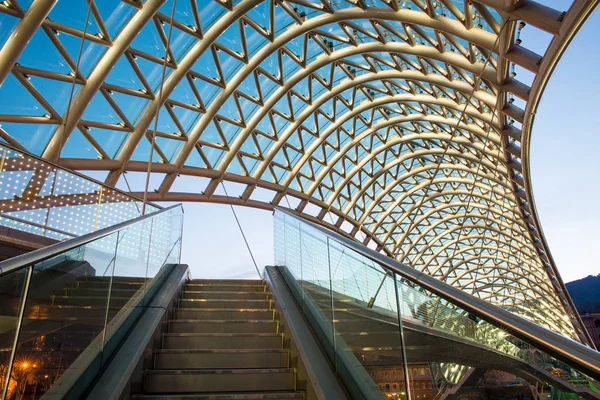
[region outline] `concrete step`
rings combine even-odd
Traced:
[[[189,283],[185,285],[185,290],[190,291],[222,291],[237,292],[241,291],[248,292],[265,292],[267,287],[263,284],[238,284],[216,283],[202,283],[198,284],[194,283]]]
[[[108,302],[108,295],[99,297],[85,296],[52,296],[52,304],[55,306],[65,305],[74,306],[106,306]],[[122,297],[110,296],[110,303],[111,307],[117,307],[125,305],[130,299],[129,297]]]
[[[142,277],[114,276],[112,278],[113,282],[124,282],[143,283],[151,279]],[[111,280],[111,276],[87,276],[78,279],[78,281],[89,281],[104,282],[108,282]]]
[[[169,323],[169,332],[172,333],[277,333],[279,328],[279,321],[275,320],[241,320],[237,321],[233,320],[171,320]]]
[[[72,321],[83,318],[84,319],[92,319],[99,318],[104,319],[106,316],[106,303],[102,306],[78,306],[64,305],[38,304],[28,313],[27,318],[31,320],[50,320],[63,321],[67,320]],[[109,317],[114,316],[121,308],[112,306],[109,310]]]
[[[283,335],[280,333],[168,333],[163,335],[163,348],[168,349],[279,349],[283,348]]]
[[[259,292],[255,291],[245,292],[217,291],[187,291],[187,290],[183,292],[183,298],[188,299],[214,299],[243,300],[267,300],[271,298],[271,292]]]
[[[61,290],[56,292],[56,295],[71,296],[83,296],[102,297],[106,297],[108,294],[108,286],[105,288],[65,288]],[[122,297],[126,297],[131,298],[134,294],[138,292],[138,288],[119,289],[113,288],[111,290],[111,296]]]
[[[274,319],[275,315],[275,309],[201,309],[193,308],[189,309],[183,308],[179,308],[175,310],[175,319],[215,320],[256,320],[260,319],[263,320]]]
[[[75,281],[75,288],[87,288],[108,289],[110,282],[106,281],[89,280],[87,281]],[[114,289],[138,289],[142,287],[144,283],[138,282],[132,282],[116,281],[118,282],[113,282],[111,287]]]
[[[133,395],[130,399],[145,400],[291,400],[304,399],[303,393],[293,392],[270,392],[258,393],[254,392],[246,393],[207,393],[203,394],[199,393],[193,394],[165,394],[155,395],[141,394]]]
[[[215,299],[180,299],[179,302],[178,307],[185,308],[207,308],[211,309],[218,308],[225,308],[229,309],[233,308],[240,309],[255,309],[259,308],[264,309],[271,309],[271,300],[237,300]]]
[[[192,279],[187,282],[190,284],[218,284],[239,285],[264,285],[264,281],[259,279]]]
[[[279,368],[275,369],[224,369],[202,370],[150,370],[145,372],[143,388],[145,393],[160,393],[231,392],[266,391],[278,391],[295,390],[295,370],[290,368]]]
[[[250,368],[289,368],[289,354],[288,350],[280,349],[223,349],[217,350],[211,349],[207,350],[201,349],[164,349],[155,351],[154,369],[160,370],[167,369],[208,369],[235,368],[239,367]]]

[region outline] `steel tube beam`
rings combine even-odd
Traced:
[[[269,97],[268,101],[246,126],[242,135],[238,136],[231,146],[231,150],[225,157],[219,166],[221,172],[226,171],[233,158],[235,153],[243,144],[249,135],[258,124],[285,94],[311,73],[340,59],[362,53],[373,52],[407,53],[433,59],[458,66],[475,74],[489,75],[495,79],[495,73],[490,69],[483,68],[478,65],[471,64],[465,57],[452,53],[442,53],[428,46],[418,46],[412,47],[405,44],[390,42],[383,44],[374,42],[362,45],[357,48],[346,48],[335,52],[330,55],[321,57],[316,61],[286,80],[285,84],[273,95]],[[310,109],[315,110],[320,105],[335,94],[354,86],[363,81],[370,81],[369,76],[362,75],[353,79],[343,82],[320,98],[320,103],[313,103]],[[300,125],[301,119],[299,118],[286,129],[287,134],[281,136],[280,144]],[[407,101],[419,101],[418,96],[407,95]],[[302,114],[305,120],[311,113],[306,109]],[[437,99],[449,103],[455,103],[448,99]],[[380,77],[386,76],[386,72],[382,70]],[[358,48],[361,53],[356,53]],[[269,153],[274,153],[273,148]]]
[[[167,0],[148,0],[141,7],[119,34],[113,44],[98,62],[89,77],[85,85],[80,89],[70,105],[70,109],[67,111],[68,119],[57,128],[43,153],[42,157],[49,160],[54,161],[60,157],[60,153],[69,136],[79,123],[86,109],[106,79],[108,75],[138,34]]]
[[[386,165],[385,167],[375,171],[370,179],[371,183],[378,176],[393,167],[416,154],[420,154],[457,156],[472,159],[476,162],[480,162],[488,168],[494,169],[495,165],[488,160],[478,158],[474,155],[468,155],[452,149],[435,148],[433,149],[415,151],[394,160]],[[403,137],[399,137],[392,140],[385,145],[373,151],[366,157],[362,158],[358,164],[344,177],[343,181],[336,185],[336,190],[330,196],[328,202],[330,204],[339,196],[342,191],[351,180],[353,176],[359,172],[367,163],[375,158],[377,154],[396,144],[409,141]],[[450,135],[439,134],[437,138],[441,141],[458,143],[467,147],[468,140],[454,137]],[[311,188],[311,194],[316,190],[317,186],[325,176],[323,172],[315,182]],[[368,185],[367,183],[358,194],[360,196]],[[473,148],[475,148],[481,151],[481,147],[474,144]]]
[[[530,93],[530,100],[526,105],[522,130],[521,151],[520,157],[523,164],[524,190],[523,197],[529,205],[533,222],[532,226],[536,229],[530,234],[541,243],[544,253],[539,256],[549,264],[548,274],[550,279],[555,278],[557,284],[556,288],[564,295],[565,305],[569,310],[575,326],[580,327],[580,338],[593,346],[593,341],[585,328],[581,329],[584,325],[578,313],[562,279],[557,270],[556,264],[549,250],[538,215],[531,187],[529,158],[530,150],[531,131],[541,97],[551,76],[559,61],[574,37],[600,3],[596,0],[575,0],[562,20],[559,35],[553,39],[539,66],[539,73],[532,85]]]
[[[181,168],[201,135],[226,101],[246,78],[259,66],[261,62],[282,46],[295,38],[327,24],[349,20],[370,19],[389,19],[422,25],[447,32],[463,38],[471,37],[470,41],[488,49],[492,49],[494,45],[494,39],[493,35],[482,30],[465,30],[464,26],[457,21],[446,19],[439,21],[430,17],[425,13],[408,10],[400,10],[392,13],[389,9],[358,9],[352,8],[339,10],[333,13],[308,20],[302,24],[286,31],[262,49],[237,73],[207,110],[206,114],[202,116],[189,135],[188,141],[176,157],[175,164]],[[162,194],[167,193],[175,178],[174,174],[170,174],[165,179],[159,190]],[[226,154],[227,159],[221,165],[226,166],[231,160],[233,150]],[[460,57],[454,53],[448,56]],[[430,47],[427,51],[436,50]],[[401,46],[406,50],[409,46]]]
[[[193,46],[178,64],[178,68],[168,77],[163,86],[162,91],[157,93],[153,100],[145,110],[137,124],[135,129],[129,137],[119,155],[118,158],[122,165],[129,161],[135,149],[149,128],[154,118],[156,109],[162,106],[168,99],[177,86],[186,76],[201,56],[214,44],[221,34],[234,24],[244,15],[255,7],[264,2],[266,0],[247,0],[242,2],[223,18],[221,19],[205,33],[200,41]],[[111,173],[107,179],[107,184],[116,185],[120,173],[118,171]]]
[[[481,171],[477,176],[487,180],[496,184],[495,186],[489,186],[474,179],[456,178],[452,181],[470,185],[479,186],[499,197],[503,197],[503,203],[506,203],[506,190],[509,184],[505,180],[501,180],[496,176]],[[399,184],[413,175],[424,171],[437,168],[437,165],[428,165],[412,170],[410,174],[405,174],[399,177],[385,188],[379,192],[377,196],[366,209],[363,215],[358,221],[362,224],[373,210],[376,205],[391,192],[398,187]],[[402,196],[397,197],[391,206],[388,205],[388,210],[378,218],[379,223],[375,226],[377,227],[386,219],[403,200],[414,193],[415,189],[419,190],[425,187],[443,182],[443,178],[436,178],[424,181],[418,185],[414,185],[411,189],[404,191]],[[448,170],[450,169],[465,172],[470,172],[469,167],[459,164],[444,163],[439,165],[440,170]],[[445,191],[441,193],[436,192],[429,196],[446,195]],[[450,195],[456,191],[454,189],[448,192]],[[515,205],[514,200],[508,205]]]
[[[1,87],[24,50],[31,39],[48,15],[58,0],[36,0],[31,5],[21,21],[13,31],[0,52],[0,87]]]
[[[529,24],[554,35],[558,35],[561,24],[560,18],[561,12],[544,5],[531,0],[514,1],[496,0],[473,0],[476,2],[496,9],[509,15],[516,20],[522,20]]]

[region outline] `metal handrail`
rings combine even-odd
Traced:
[[[580,343],[552,331],[450,285],[382,254],[366,246],[276,206],[275,210],[309,226],[331,239],[353,250],[389,270],[437,295],[495,326],[502,329],[529,344],[568,364],[575,369],[600,381],[600,353]]]
[[[31,265],[45,260],[72,249],[102,238],[128,227],[135,225],[145,220],[167,212],[178,207],[183,206],[179,203],[139,217],[110,226],[105,228],[64,241],[27,253],[11,258],[0,263],[0,277],[7,274],[27,267]]]

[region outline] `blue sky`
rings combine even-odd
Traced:
[[[597,39],[600,35],[600,13],[596,12],[582,29],[567,51],[551,79],[540,104],[533,129],[531,149],[531,168],[535,201],[550,248],[563,279],[569,281],[600,273],[600,268],[595,250],[600,244],[600,219],[593,199],[600,197],[600,192],[597,163],[600,159],[600,128],[592,118],[599,106],[597,94],[600,90],[600,77],[595,73],[600,62],[600,54]],[[185,204],[185,234],[182,261],[189,264],[194,277],[256,277],[256,272],[232,213],[229,205]],[[236,210],[260,269],[273,261],[272,216],[270,212],[236,206]],[[552,38],[527,26],[522,33],[523,44],[541,53]],[[562,0],[542,3],[561,10],[566,10],[571,2]],[[525,80],[526,71],[518,71],[521,79]]]
[[[600,243],[600,219],[595,201],[600,195],[600,180],[598,175],[600,156],[600,127],[595,120],[599,108],[600,77],[597,72],[600,61],[599,43],[600,31],[600,12],[596,10],[566,52],[550,80],[540,104],[533,128],[531,147],[531,169],[534,197],[543,228],[555,261],[564,280],[569,281],[600,272],[600,266],[596,251]]]

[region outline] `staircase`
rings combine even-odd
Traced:
[[[54,265],[51,270],[37,270],[33,275],[19,336],[15,360],[32,360],[33,369],[29,375],[19,375],[23,386],[21,395],[28,399],[44,394],[93,342],[102,331],[107,320],[111,320],[131,297],[142,288],[146,279],[140,278],[114,277],[111,284],[111,278],[86,275],[84,270],[91,268],[88,263],[77,263],[67,261]],[[0,288],[0,315],[13,315],[19,304],[15,304],[16,296],[5,296],[8,292],[7,288]],[[13,343],[15,330],[6,330],[0,334],[0,344]],[[5,346],[0,351],[0,364],[7,364],[10,356],[11,348]],[[35,384],[25,384],[25,379],[35,380],[43,377],[44,386]],[[112,286],[112,295],[108,309],[107,304]]]
[[[290,354],[284,345],[285,341],[280,329],[273,302],[264,282],[259,280],[191,280],[186,285],[174,314],[174,319],[169,321],[168,333],[163,334],[162,347],[154,350],[154,364],[152,369],[145,371],[142,393],[133,395],[132,399],[158,400],[177,399],[214,400],[303,399],[303,394],[296,391],[296,370],[290,367]]]

